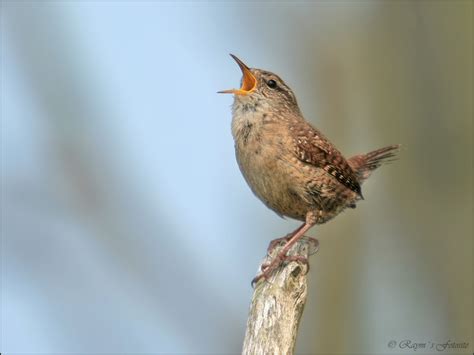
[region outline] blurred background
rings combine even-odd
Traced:
[[[239,85],[241,71],[227,53],[235,53],[250,66],[277,72],[293,88],[305,117],[326,134],[347,156],[396,143],[404,145],[399,161],[378,170],[364,186],[365,201],[325,225],[312,229],[310,235],[320,238],[321,248],[311,259],[308,300],[298,336],[297,353],[413,353],[399,346],[405,339],[415,343],[470,343],[464,349],[445,348],[444,353],[473,353],[472,120],[472,35],[473,3],[469,1],[358,1],[274,3],[195,3],[59,1],[55,2],[1,1],[1,161],[2,353],[141,353],[240,353],[252,291],[250,283],[271,239],[285,235],[299,224],[295,221],[281,219],[252,195],[235,162],[230,126],[232,97],[215,93]]]

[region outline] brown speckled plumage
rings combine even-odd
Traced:
[[[326,137],[303,118],[294,94],[281,78],[268,71],[248,68],[234,56],[244,74],[243,90],[226,90],[236,93],[233,105],[232,131],[235,142],[236,157],[241,171],[252,191],[260,199],[271,209],[281,216],[286,216],[306,222],[307,230],[313,225],[323,223],[333,218],[347,207],[354,208],[356,203],[362,198],[361,184],[382,162],[394,157],[399,145],[390,146],[367,154],[358,155],[347,160]],[[247,88],[251,83],[255,87]]]

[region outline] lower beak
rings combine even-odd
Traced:
[[[243,76],[242,81],[242,85],[240,89],[233,89],[218,91],[218,93],[227,93],[239,95],[246,95],[252,92],[256,87],[257,81],[255,77],[251,72],[250,68],[245,65],[241,60],[234,55],[230,54],[232,58],[236,61],[240,68],[242,72]]]

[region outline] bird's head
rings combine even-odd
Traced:
[[[234,55],[230,54],[233,59],[238,63],[243,75],[241,81],[241,85],[240,89],[231,89],[219,91],[219,93],[225,93],[234,94],[236,103],[256,104],[261,103],[276,109],[293,109],[298,108],[296,98],[292,91],[279,76],[271,72],[260,69],[250,68]]]

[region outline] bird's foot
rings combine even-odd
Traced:
[[[290,233],[286,235],[286,236],[272,240],[271,241],[268,246],[267,251],[267,255],[270,255],[277,246],[284,246],[289,240],[292,237],[293,233]]]
[[[251,283],[253,289],[257,283],[262,279],[268,280],[272,273],[277,269],[284,263],[288,263],[293,261],[301,263],[306,265],[306,270],[305,275],[309,270],[309,262],[307,257],[300,255],[293,255],[289,256],[285,254],[279,253],[270,263],[262,264],[261,268],[262,272],[253,279]],[[313,238],[310,238],[315,240],[317,243],[317,240]]]
[[[267,249],[267,255],[271,255],[274,249],[278,246],[283,246],[290,240],[294,233],[290,233],[286,235],[286,236],[272,240],[269,244],[268,248]],[[306,236],[302,236],[302,240],[306,240],[311,243],[312,247],[312,248],[309,254],[312,255],[317,252],[317,251],[319,247],[319,241],[315,238]]]

